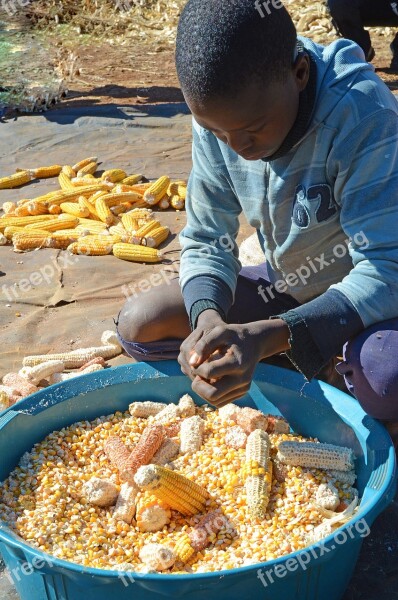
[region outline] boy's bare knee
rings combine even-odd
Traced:
[[[147,304],[141,296],[137,298],[131,298],[127,300],[122,309],[119,316],[118,327],[119,334],[125,341],[141,343],[151,341],[147,338],[149,333],[153,328],[157,320],[156,310],[153,306]]]

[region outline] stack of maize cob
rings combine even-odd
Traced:
[[[26,199],[15,202],[8,201],[3,204],[4,215],[0,218],[1,245],[12,242],[16,251],[21,252],[42,248],[69,249],[72,253],[97,256],[111,254],[123,260],[152,263],[161,262],[163,256],[157,249],[170,235],[169,229],[153,219],[150,207],[155,206],[166,208],[171,205],[177,210],[184,208],[187,181],[172,181],[165,175],[154,182],[143,183],[143,175],[128,175],[122,169],[111,169],[103,172],[101,177],[95,176],[98,166],[98,157],[89,157],[73,165],[56,165],[40,168],[19,170],[14,175],[0,179],[0,190],[19,187],[37,178],[57,177],[60,189],[32,199]],[[110,232],[117,236],[104,241],[101,236]],[[68,230],[64,237],[55,233],[62,229]],[[104,225],[100,232],[94,228],[96,224]],[[87,237],[82,247],[79,242],[81,237]],[[12,231],[12,227],[19,227],[19,231]],[[89,222],[82,223],[83,218]],[[70,219],[61,220],[65,216]]]

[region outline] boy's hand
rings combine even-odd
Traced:
[[[219,408],[232,401],[243,396],[248,392],[256,366],[261,359],[289,349],[288,339],[289,333],[287,325],[280,319],[250,323],[242,325],[227,325],[216,312],[208,310],[200,315],[196,329],[182,344],[179,360],[183,372],[193,380],[192,389],[205,400]],[[211,356],[218,351],[218,355]]]

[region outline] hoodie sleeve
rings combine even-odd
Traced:
[[[393,110],[382,109],[371,115],[332,149],[327,166],[331,178],[334,182],[334,197],[341,207],[341,227],[350,239],[349,250],[354,267],[342,281],[333,285],[323,294],[314,300],[280,316],[289,325],[291,350],[288,355],[301,372],[309,379],[315,375],[329,359],[339,353],[345,341],[371,325],[398,316],[398,116]]]
[[[180,282],[185,303],[192,327],[196,326],[197,316],[207,308],[214,308],[225,318],[233,302],[240,265],[236,240],[239,228],[239,216],[242,211],[240,204],[228,180],[225,163],[217,141],[212,134],[201,128],[193,121],[193,167],[189,181],[186,201],[187,223],[180,236],[180,242],[182,247],[180,275]]]

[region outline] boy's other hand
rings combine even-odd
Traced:
[[[205,400],[219,408],[243,396],[248,392],[256,366],[261,359],[289,349],[289,333],[287,325],[280,319],[233,325],[225,323],[216,311],[210,310],[200,314],[196,330],[182,343],[179,361],[183,372],[193,380],[192,389]]]

